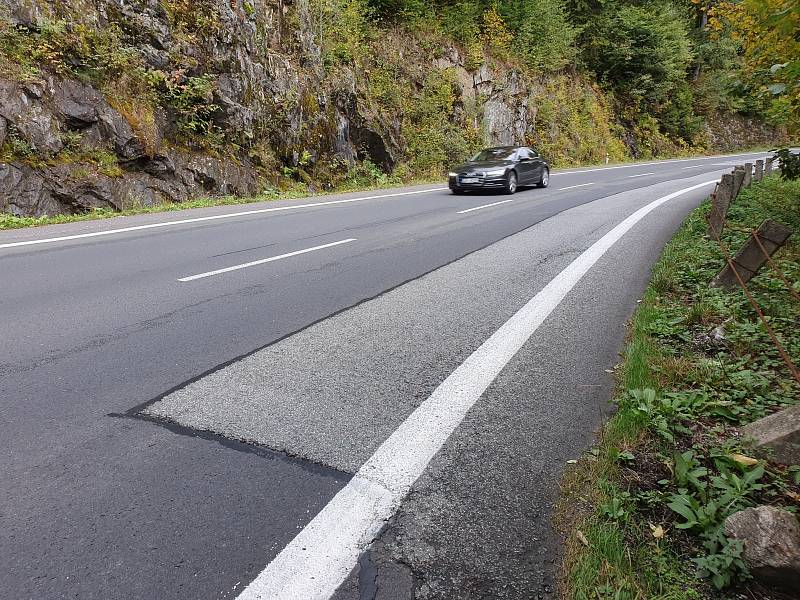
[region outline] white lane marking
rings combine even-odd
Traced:
[[[690,166],[686,166],[681,168],[685,170],[687,169],[691,169],[702,168],[709,166],[710,165],[692,165]]]
[[[505,200],[496,202],[489,204],[479,206],[457,212],[457,214],[463,214],[478,210],[503,204],[514,201],[512,199]]]
[[[555,191],[560,191],[567,190],[575,188],[583,187],[587,186],[594,185],[594,182],[592,182],[588,183],[578,184],[561,188],[559,188]]]
[[[634,178],[646,176],[655,174],[654,172],[650,172],[648,173],[638,174],[626,176],[629,178]]]
[[[422,190],[385,194],[346,199],[284,206],[250,210],[211,216],[184,219],[101,231],[10,243],[0,244],[0,249],[32,245],[119,234],[127,232],[209,221],[274,212],[350,203],[360,201],[420,194],[445,190],[449,188],[433,188]]]
[[[551,173],[551,176],[585,173],[592,172],[645,166],[662,165],[668,165],[672,163],[688,162],[692,161],[709,160],[753,156],[761,156],[765,153],[749,153],[747,154],[738,154],[701,157],[685,159],[677,159],[644,163],[635,163],[604,167],[599,167],[580,170],[574,170]]]
[[[287,258],[332,247],[356,241],[355,237],[327,244],[317,246],[263,259],[219,269],[178,279],[179,282],[188,282],[213,276],[268,263]]]
[[[498,374],[595,263],[636,224],[657,207],[682,194],[711,185],[715,181],[708,181],[675,192],[653,201],[629,216],[582,253],[505,323],[436,388],[432,395],[417,408],[374,453],[347,484],[238,596],[239,600],[328,600],[354,567],[360,554],[374,539],[431,460]]]

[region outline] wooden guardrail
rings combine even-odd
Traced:
[[[776,335],[750,290],[747,283],[767,264],[775,271],[792,297],[800,302],[800,295],[771,257],[782,247],[793,233],[789,227],[771,219],[764,220],[757,230],[750,230],[748,240],[733,256],[722,237],[729,208],[739,195],[740,191],[756,182],[760,182],[772,173],[774,165],[772,156],[764,162],[756,161],[755,165],[748,163],[736,167],[732,173],[723,175],[711,197],[712,205],[708,218],[708,235],[717,242],[725,259],[725,266],[710,283],[710,287],[717,287],[730,291],[740,286],[752,307],[757,314],[777,350],[795,379],[800,383],[800,369],[796,366]]]

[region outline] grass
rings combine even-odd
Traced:
[[[384,189],[396,186],[401,182],[391,178],[384,179],[367,184],[356,181],[348,181],[332,190],[312,191],[300,183],[284,190],[270,189],[259,195],[251,197],[243,197],[229,196],[213,198],[201,198],[178,203],[166,203],[147,206],[136,206],[119,211],[103,208],[97,208],[85,213],[75,214],[48,215],[39,217],[16,216],[8,213],[0,212],[0,230],[14,229],[104,219],[121,216],[129,216],[154,213],[171,212],[192,209],[231,205],[243,205],[267,201],[285,200],[315,196],[325,196],[342,193]],[[406,182],[410,184],[418,184],[433,183],[429,178]]]
[[[725,516],[750,505],[771,504],[796,512],[800,491],[797,465],[777,465],[768,454],[752,448],[736,434],[735,428],[800,400],[800,386],[791,377],[741,290],[725,292],[706,285],[724,264],[718,245],[705,236],[708,202],[693,212],[667,247],[653,270],[652,280],[633,319],[617,376],[616,413],[605,425],[598,444],[565,473],[555,524],[565,533],[566,543],[562,596],[569,599],[721,598],[738,593],[760,598],[784,598],[778,592],[762,589],[750,579],[741,558],[741,544],[725,538],[722,526]],[[739,248],[764,218],[774,218],[800,232],[800,182],[786,182],[772,177],[743,191],[731,207],[724,241],[732,248]],[[751,290],[791,356],[800,362],[800,306],[772,271],[766,268],[752,281]],[[800,242],[795,238],[776,255],[776,262],[800,292]],[[741,462],[740,454],[758,459]],[[713,331],[723,332],[716,340]]]

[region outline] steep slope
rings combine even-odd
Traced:
[[[617,123],[609,100],[599,88],[574,72],[537,78],[492,57],[489,49],[477,57],[440,34],[365,23],[362,13],[336,12],[337,29],[327,26],[323,4],[306,0],[61,0],[0,0],[0,211],[20,215],[79,213],[96,207],[122,209],[213,195],[254,195],[270,189],[297,186],[330,189],[355,176],[367,180],[389,172],[400,178],[435,175],[482,144],[533,143],[558,163],[596,162],[606,159],[673,154],[686,149],[655,131],[627,131]],[[734,146],[772,137],[767,129],[749,140],[736,138]]]

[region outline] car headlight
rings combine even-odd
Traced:
[[[497,169],[487,170],[485,173],[486,176],[497,176],[504,175],[507,169],[503,168],[499,168],[501,169]]]

